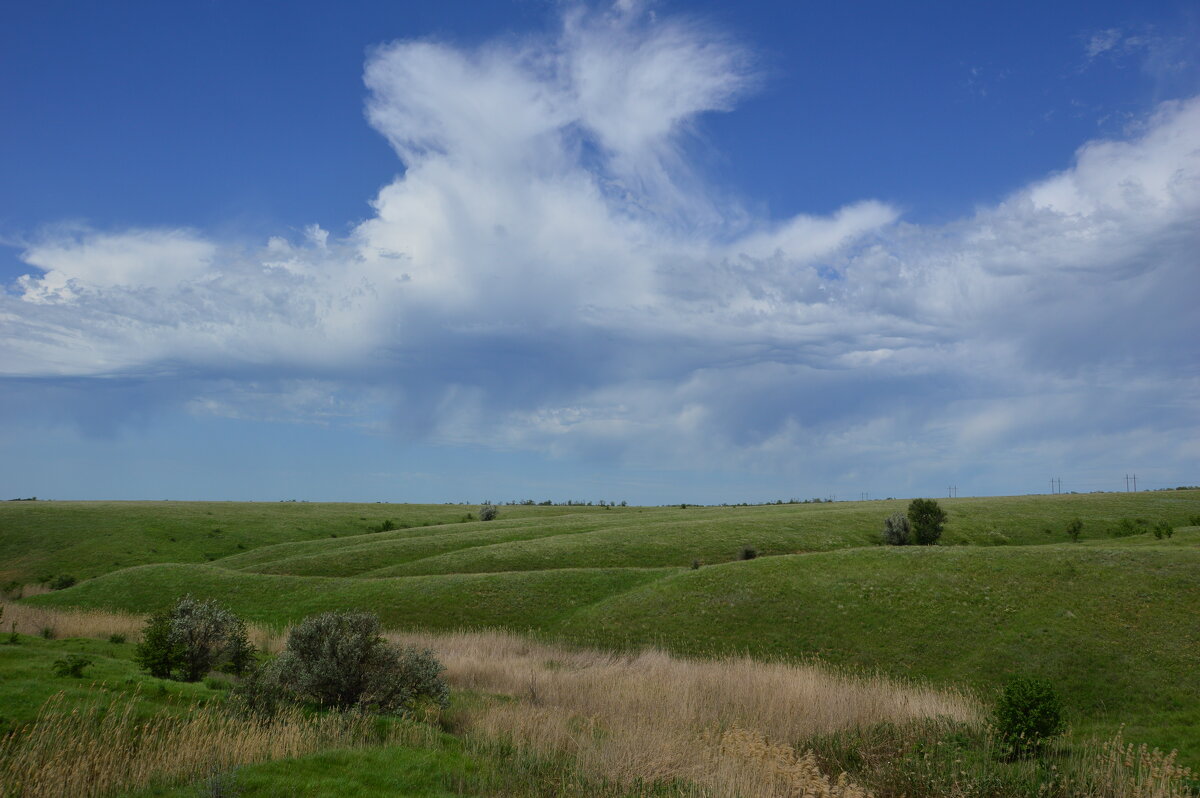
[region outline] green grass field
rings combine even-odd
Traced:
[[[583,643],[616,646],[648,644],[698,656],[740,650],[764,658],[819,657],[830,663],[994,691],[1013,672],[1044,676],[1060,688],[1078,730],[1098,731],[1126,723],[1129,739],[1181,749],[1185,761],[1200,765],[1200,529],[1188,525],[1200,516],[1200,490],[939,500],[950,516],[940,547],[892,548],[876,545],[884,516],[906,507],[903,501],[697,508],[503,507],[496,522],[462,521],[474,507],[401,505],[17,502],[0,504],[0,576],[17,582],[70,573],[84,581],[31,602],[149,611],[186,592],[220,599],[252,620],[282,624],[319,610],[358,607],[377,610],[391,627],[444,629],[497,626]],[[1118,538],[1126,518],[1140,531],[1166,520],[1176,531],[1161,541],[1148,532]],[[1065,524],[1076,516],[1084,521],[1082,541],[1067,543]],[[759,559],[737,561],[742,545],[756,547]],[[386,519],[401,529],[372,533]]]

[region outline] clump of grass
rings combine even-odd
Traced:
[[[402,741],[407,731],[401,723],[383,727],[367,716],[350,713],[307,715],[296,709],[283,710],[269,725],[231,715],[215,705],[195,707],[183,716],[165,712],[147,719],[136,716],[136,698],[119,704],[100,700],[80,709],[60,693],[46,702],[36,721],[0,739],[0,781],[11,793],[28,798],[88,798],[144,789],[157,784],[186,783],[253,762],[299,756],[330,747],[348,747]]]
[[[52,669],[55,674],[60,677],[82,678],[84,670],[93,663],[93,659],[85,655],[71,653],[62,658],[55,660],[52,664]]]
[[[886,723],[815,738],[801,743],[812,748],[823,772],[848,772],[849,778],[878,795],[985,798],[1192,798],[1193,772],[1178,765],[1176,754],[1126,743],[1120,730],[1107,741],[1094,740],[1073,744],[1061,737],[1047,744],[1037,758],[1011,759],[1011,747],[986,726],[959,723],[940,718],[901,724]]]

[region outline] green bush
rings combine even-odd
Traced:
[[[1161,521],[1156,524],[1153,530],[1155,538],[1160,540],[1165,537],[1169,539],[1173,536],[1173,528],[1169,522]]]
[[[59,575],[50,580],[48,584],[49,589],[54,590],[60,590],[68,588],[76,584],[77,580],[74,576],[68,575]]]
[[[126,635],[119,633],[114,633],[109,636],[108,641],[113,644],[124,644],[126,641]]]
[[[1003,757],[1011,760],[1037,753],[1048,740],[1060,734],[1065,727],[1061,700],[1048,682],[1030,677],[1014,677],[1009,681],[994,708],[992,717]]]
[[[203,601],[186,594],[171,608],[152,615],[143,633],[143,640],[136,648],[135,661],[154,677],[191,682],[199,681],[211,670],[223,668],[233,673],[243,673],[253,662],[254,650],[248,639],[244,621],[214,601]]]
[[[755,547],[748,545],[743,545],[739,550],[737,559],[745,561],[754,559],[758,557],[758,551]]]
[[[1127,537],[1149,531],[1149,523],[1144,519],[1131,519],[1125,518],[1120,521],[1114,534],[1118,537]]]
[[[379,712],[403,714],[410,711],[423,699],[444,707],[448,702],[449,689],[441,676],[443,668],[430,651],[410,646],[396,647],[387,643],[380,634],[380,620],[374,613],[354,612],[331,612],[307,618],[291,631],[285,651],[261,676],[268,682],[256,688],[269,694],[272,679],[293,699],[341,709],[355,707]]]
[[[898,512],[889,516],[885,519],[882,535],[884,543],[890,545],[907,545],[912,542],[911,525],[907,516]]]
[[[93,661],[91,657],[73,653],[52,662],[52,669],[56,676],[63,677],[82,678],[84,669],[91,665]]]
[[[1066,533],[1072,542],[1078,542],[1083,527],[1083,523],[1081,519],[1077,517],[1067,523],[1066,528]]]
[[[944,510],[938,504],[935,499],[913,499],[907,510],[907,516],[911,524],[913,542],[919,545],[931,545],[936,543],[941,536],[947,516]]]
[[[496,506],[489,503],[480,506],[479,511],[479,521],[488,521],[493,520],[498,517],[499,512]]]

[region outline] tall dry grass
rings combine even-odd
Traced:
[[[42,635],[49,629],[48,637],[57,638],[83,637],[87,638],[106,639],[114,635],[120,635],[130,642],[138,642],[147,621],[147,615],[81,608],[49,608],[19,603],[0,601],[0,632],[16,632],[20,634]],[[258,649],[270,653],[278,653],[285,645],[289,627],[275,627],[257,624],[248,624],[247,630],[250,640]]]
[[[50,630],[49,636],[57,638],[84,637],[105,639],[115,634],[123,635],[130,641],[138,640],[145,623],[145,616],[87,609],[54,609],[0,601],[0,631],[32,635],[42,635],[45,630]]]
[[[0,795],[27,798],[90,798],[192,780],[254,762],[305,755],[329,747],[344,747],[385,742],[430,743],[413,737],[414,729],[393,728],[391,737],[380,737],[373,719],[366,715],[333,713],[307,717],[298,710],[284,711],[268,724],[238,717],[219,707],[194,707],[182,717],[165,712],[145,720],[135,715],[136,699],[119,703],[97,700],[86,707],[70,706],[61,692],[46,703],[35,721],[0,740]]]
[[[982,715],[977,702],[965,693],[927,688],[880,677],[850,677],[819,666],[761,662],[740,656],[708,661],[683,660],[655,650],[624,654],[568,649],[497,632],[467,632],[435,635],[394,635],[395,641],[431,647],[446,666],[448,681],[455,687],[516,697],[518,701],[485,702],[464,712],[459,721],[468,733],[486,739],[502,739],[541,756],[570,755],[589,778],[625,784],[685,780],[706,788],[706,794],[751,796],[858,795],[853,785],[821,775],[811,757],[793,748],[794,743],[812,736],[858,726],[934,717],[974,722]]]

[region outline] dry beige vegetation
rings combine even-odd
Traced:
[[[715,796],[859,795],[854,786],[821,776],[810,758],[784,743],[857,726],[939,717],[978,722],[982,711],[972,696],[906,684],[880,677],[862,678],[843,675],[818,665],[765,663],[742,657],[702,662],[677,658],[653,649],[627,655],[588,650],[571,650],[497,632],[467,632],[455,634],[393,636],[398,641],[432,648],[447,668],[447,678],[455,687],[520,699],[486,702],[460,720],[468,733],[506,740],[541,755],[571,755],[585,776],[625,784],[681,779],[710,789]]]

